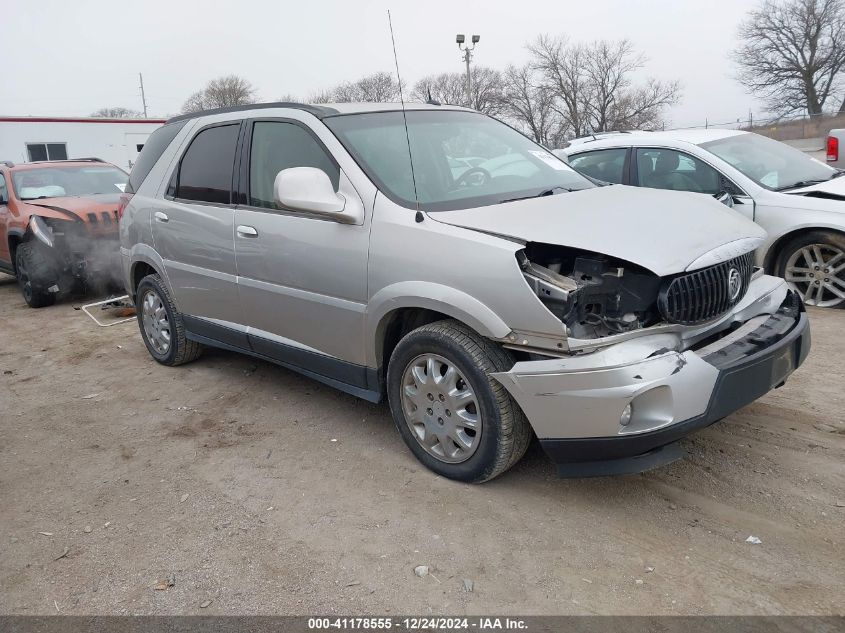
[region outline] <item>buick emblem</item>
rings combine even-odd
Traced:
[[[739,271],[735,268],[731,268],[729,272],[727,284],[728,286],[728,294],[731,302],[736,301],[739,297],[742,290],[742,279]]]

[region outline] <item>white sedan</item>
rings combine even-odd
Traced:
[[[667,132],[626,132],[597,135],[573,141],[567,149],[554,151],[579,171],[595,179],[617,184],[693,192],[717,196],[737,211],[754,220],[768,232],[767,241],[757,250],[757,263],[769,272],[783,277],[803,295],[806,304],[824,307],[845,307],[845,178],[839,178],[845,174],[787,145],[756,134],[733,130],[688,130]]]

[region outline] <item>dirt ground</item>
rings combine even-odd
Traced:
[[[437,477],[418,464],[396,434],[386,406],[365,403],[280,368],[232,353],[210,350],[196,363],[173,369],[157,365],[145,351],[135,323],[99,329],[68,301],[42,310],[27,309],[11,278],[0,275],[0,614],[486,614],[842,614],[845,591],[845,346],[843,311],[811,311],[814,347],[807,362],[782,389],[685,441],[689,458],[648,474],[585,480],[559,480],[538,445],[508,474],[483,486],[468,486]],[[431,567],[428,577],[414,575],[417,564]],[[763,543],[746,543],[751,534]]]

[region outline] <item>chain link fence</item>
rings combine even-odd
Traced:
[[[831,129],[845,128],[845,112],[832,114],[826,113],[815,115],[807,115],[792,117],[764,118],[760,119],[756,118],[750,112],[748,118],[741,118],[728,122],[712,122],[706,119],[703,125],[699,125],[683,127],[667,127],[661,128],[669,130],[704,129],[714,128],[719,129],[740,129],[757,133],[777,140],[784,141],[820,138],[825,138]]]

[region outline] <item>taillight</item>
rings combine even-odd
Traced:
[[[121,219],[126,207],[134,194],[128,193],[123,193],[119,199],[119,203],[117,209],[116,214],[118,221]]]
[[[839,160],[838,138],[834,136],[828,136],[826,146],[827,162],[835,162]]]

